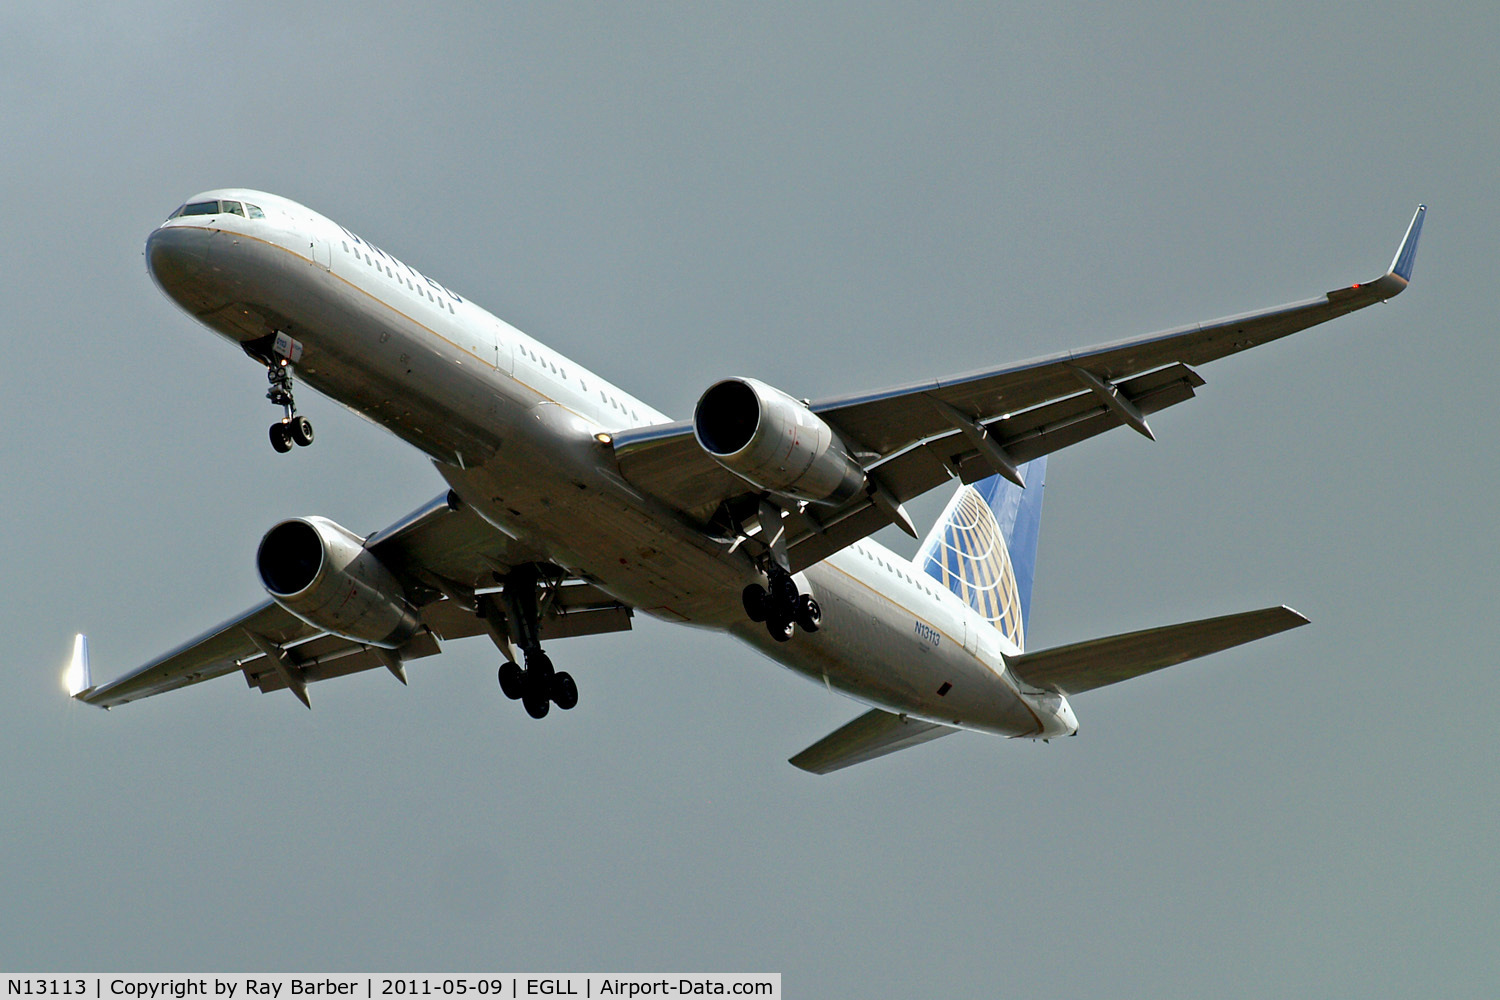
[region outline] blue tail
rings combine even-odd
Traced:
[[[961,486],[926,538],[913,563],[965,601],[1022,650],[1029,615],[1040,526],[1046,460],[1044,456],[1019,467],[1027,487],[1023,489],[998,476]]]

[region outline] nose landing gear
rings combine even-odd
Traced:
[[[293,379],[290,364],[285,358],[279,358],[267,367],[267,377],[270,385],[265,396],[273,403],[283,408],[284,414],[281,420],[271,425],[269,435],[272,447],[279,453],[289,452],[294,444],[305,447],[313,442],[314,436],[311,422],[304,416],[297,415],[292,389]]]

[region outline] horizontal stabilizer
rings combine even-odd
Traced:
[[[1290,608],[1281,606],[1108,637],[1004,658],[1009,669],[1022,681],[1035,687],[1070,695],[1109,685],[1307,624],[1308,620]]]
[[[878,709],[875,709],[857,718],[790,759],[791,764],[810,773],[824,774],[920,744],[957,731],[951,727],[915,720]]]

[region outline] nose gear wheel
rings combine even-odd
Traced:
[[[283,418],[270,427],[269,435],[272,446],[279,453],[290,451],[293,445],[306,447],[314,441],[314,435],[311,423],[306,417],[297,414],[293,391],[293,379],[290,362],[283,358],[278,358],[266,367],[269,386],[265,397],[274,405],[281,406],[283,410]]]

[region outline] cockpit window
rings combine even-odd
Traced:
[[[227,214],[233,214],[254,219],[265,219],[265,213],[260,207],[252,204],[229,200],[221,201],[206,201],[183,204],[167,218],[172,219],[184,216]]]

